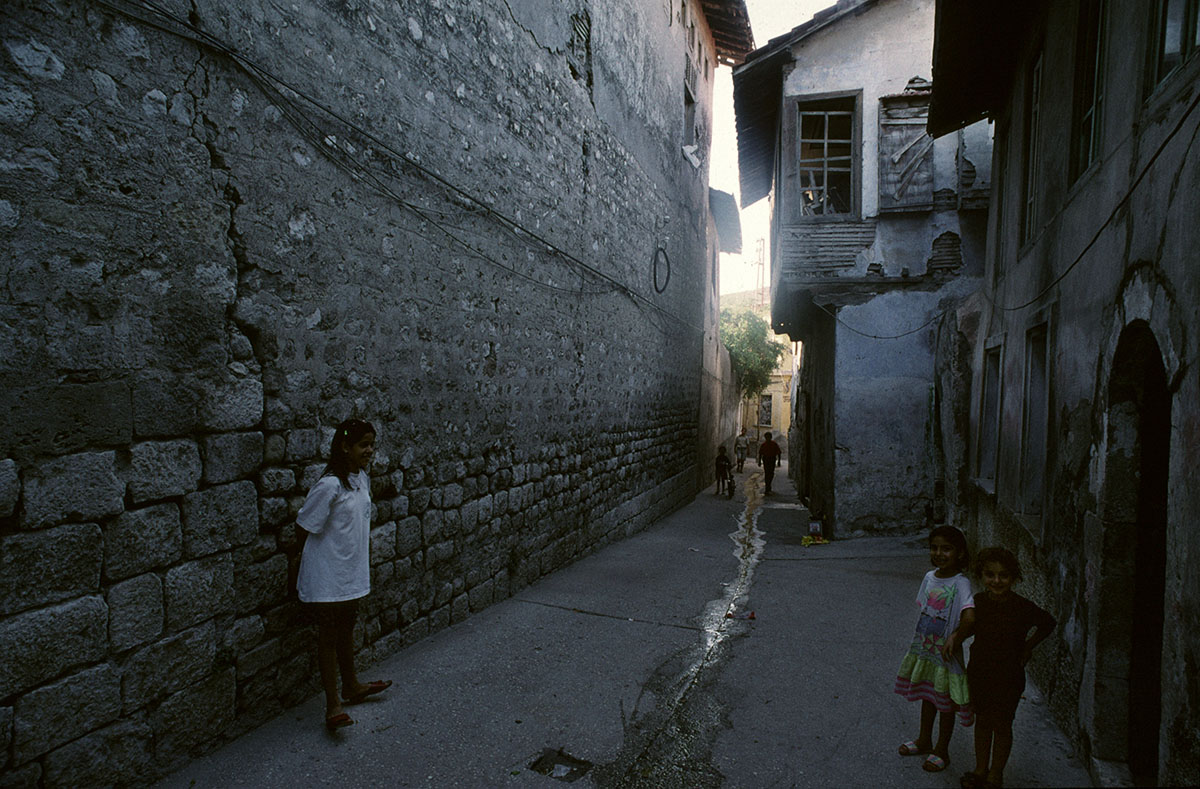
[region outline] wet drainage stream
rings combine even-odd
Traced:
[[[715,687],[729,658],[730,640],[748,634],[753,613],[743,611],[753,575],[766,543],[756,525],[762,504],[761,471],[751,474],[743,484],[747,498],[745,510],[739,516],[737,529],[730,535],[738,563],[737,575],[725,585],[725,594],[707,604],[701,616],[701,640],[676,653],[658,667],[643,688],[633,711],[625,723],[624,743],[614,762],[594,768],[592,775],[598,787],[720,787],[724,778],[712,764],[712,749],[719,730],[726,726],[725,712],[715,696]],[[648,692],[658,700],[651,710],[639,712],[640,701]]]

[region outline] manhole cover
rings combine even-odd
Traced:
[[[571,756],[560,749],[556,750],[547,748],[542,752],[540,756],[529,765],[529,769],[556,779],[568,782],[572,782],[583,776],[592,767],[591,763]]]

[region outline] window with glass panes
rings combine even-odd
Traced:
[[[1073,119],[1071,179],[1077,178],[1099,157],[1101,107],[1103,92],[1104,45],[1105,27],[1104,0],[1081,0],[1078,21],[1075,69],[1075,109]]]
[[[1154,5],[1155,45],[1152,49],[1154,78],[1153,83],[1157,85],[1200,48],[1200,0],[1158,0]]]
[[[851,99],[817,106],[799,105],[798,173],[802,216],[816,216],[854,213],[854,192],[853,146],[854,142],[854,105]]]
[[[1030,65],[1026,86],[1024,153],[1024,175],[1020,222],[1020,241],[1023,245],[1032,239],[1037,225],[1037,203],[1040,187],[1040,164],[1039,139],[1041,86],[1043,58],[1040,51]]]

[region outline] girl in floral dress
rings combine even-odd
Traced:
[[[900,755],[927,755],[922,767],[929,772],[941,772],[949,763],[948,749],[954,728],[954,717],[956,712],[963,726],[972,726],[973,719],[963,658],[962,641],[974,625],[974,602],[970,582],[963,572],[969,567],[970,557],[965,537],[956,527],[939,525],[929,535],[930,558],[934,568],[925,575],[916,598],[921,610],[914,638],[900,666],[894,691],[909,700],[921,702],[920,731],[918,737],[899,746]],[[934,721],[940,711],[937,741],[933,740]]]

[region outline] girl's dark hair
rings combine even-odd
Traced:
[[[376,435],[376,430],[370,422],[354,419],[350,419],[339,424],[335,430],[331,444],[328,463],[324,471],[323,476],[329,475],[336,476],[341,482],[344,488],[348,490],[352,489],[349,480],[349,460],[348,455],[349,449],[367,434]]]
[[[932,529],[927,540],[931,543],[935,537],[941,537],[951,544],[957,551],[959,558],[959,562],[956,568],[957,572],[964,572],[970,567],[970,553],[965,536],[958,528],[948,525],[942,525]]]
[[[975,560],[976,572],[982,579],[982,574],[985,564],[992,562],[998,563],[1011,574],[1014,580],[1021,580],[1022,575],[1018,559],[1012,552],[1005,548],[997,546],[991,546],[981,550]]]

